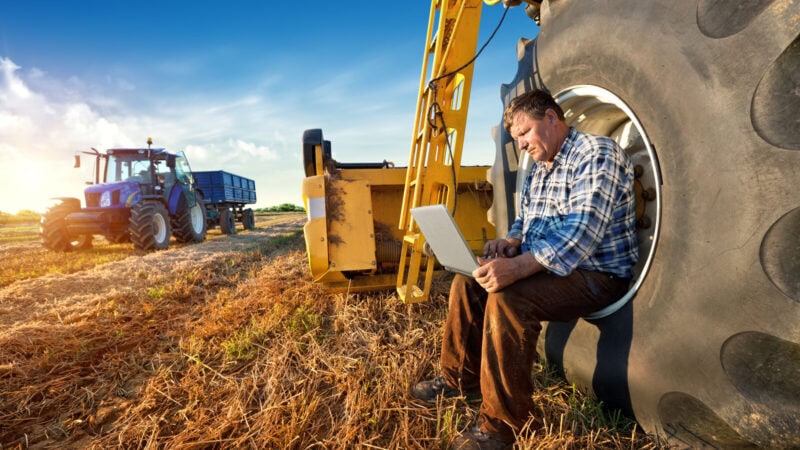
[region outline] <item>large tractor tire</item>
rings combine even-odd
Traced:
[[[235,215],[234,211],[229,208],[223,208],[220,212],[220,227],[223,234],[231,235],[236,234],[236,228]]]
[[[76,198],[64,198],[49,208],[41,218],[40,224],[43,246],[54,251],[64,252],[79,249],[86,249],[92,247],[93,235],[71,235],[68,233],[65,219],[67,215],[80,210],[80,200]]]
[[[195,192],[196,202],[191,208],[186,206],[187,202],[184,196],[178,206],[178,212],[172,219],[173,234],[178,242],[187,243],[196,243],[203,242],[206,238],[207,229],[206,212],[203,202],[203,198],[200,192]]]
[[[562,0],[543,3],[538,41],[523,41],[518,55],[524,66],[512,84],[504,87],[504,101],[542,83],[564,107],[569,123],[580,130],[613,136],[628,150],[637,166],[637,205],[641,258],[626,302],[615,312],[598,319],[549,324],[540,343],[540,353],[563,368],[566,378],[592,392],[609,405],[630,411],[644,428],[682,447],[800,447],[800,190],[797,186],[800,157],[800,1],[761,0],[742,8],[738,3],[707,0],[688,2],[631,0],[596,2]],[[509,160],[509,136],[498,129],[498,161]]]
[[[167,209],[162,203],[154,201],[143,201],[131,207],[131,215],[129,224],[131,241],[136,249],[146,251],[159,250],[168,248],[171,235],[171,230],[169,217]]]

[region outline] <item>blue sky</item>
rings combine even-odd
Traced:
[[[225,170],[256,180],[258,207],[290,203],[302,205],[301,136],[305,129],[322,128],[325,138],[332,141],[333,157],[342,162],[394,161],[399,167],[407,164],[430,3],[423,0],[401,2],[260,1],[196,2],[182,1],[78,1],[0,1],[0,171],[0,211],[13,213],[21,209],[43,210],[49,197],[67,196],[80,197],[89,168],[72,169],[72,154],[81,150],[144,145],[150,135],[157,146],[186,153],[194,170]],[[516,41],[521,37],[535,38],[536,27],[520,7],[511,9],[501,30],[476,63],[463,164],[492,164],[494,147],[489,131],[500,119],[499,84],[510,81],[516,72]],[[503,7],[484,5],[479,45],[486,40],[502,15]]]

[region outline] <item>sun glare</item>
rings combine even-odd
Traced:
[[[13,214],[23,210],[31,210],[42,213],[51,203],[53,197],[75,197],[82,198],[82,191],[83,185],[77,173],[73,173],[71,166],[58,167],[54,164],[42,161],[33,160],[20,162],[5,168],[1,171],[8,177],[2,183],[7,186],[0,200],[0,211]]]

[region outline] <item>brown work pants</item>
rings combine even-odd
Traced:
[[[567,322],[594,312],[616,301],[626,293],[629,281],[603,273],[575,269],[569,276],[562,277],[542,272],[517,282],[499,292],[489,294],[472,278],[456,274],[451,287],[440,362],[444,377],[448,385],[461,388],[464,392],[481,392],[480,422],[481,430],[504,441],[511,442],[534,411],[532,369],[538,358],[536,346],[541,329],[541,321],[556,321]]]

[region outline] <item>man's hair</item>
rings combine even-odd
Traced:
[[[539,89],[526,92],[512,99],[508,106],[505,110],[503,120],[505,129],[510,133],[510,129],[513,123],[513,119],[516,114],[521,112],[526,114],[535,119],[541,119],[545,117],[545,113],[547,109],[553,109],[556,113],[559,119],[563,121],[565,118],[563,111],[548,92]]]

